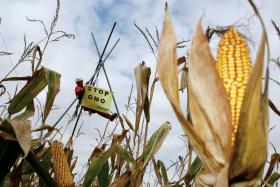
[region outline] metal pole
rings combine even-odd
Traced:
[[[92,84],[93,82],[93,80],[95,76],[98,71],[99,68],[100,70],[100,65],[102,61],[103,56],[105,52],[109,42],[112,34],[116,25],[116,22],[114,22],[113,28],[112,28],[108,38],[106,42],[105,46],[100,57],[99,56],[99,61],[95,71],[92,77],[90,78],[89,83]],[[75,132],[75,130],[77,126],[78,122],[80,118],[81,113],[83,109],[83,107],[81,107],[80,111],[77,118],[74,128],[71,136],[72,138]]]
[[[72,138],[75,132],[78,122],[80,118],[81,113],[83,109],[83,107],[81,107],[80,111],[77,118],[74,128],[70,137],[71,138]]]
[[[112,88],[110,82],[109,81],[109,77],[108,79],[107,73],[103,64],[102,68],[104,72],[108,85],[111,92],[112,92]],[[118,108],[117,105],[114,95],[113,93],[112,95],[113,99],[116,110],[119,116],[120,116],[120,113]]]
[[[120,39],[117,40],[117,41],[110,51],[101,65],[105,75],[110,91],[112,92],[112,89],[108,76],[104,66],[104,64],[106,60],[119,41]],[[118,116],[120,116],[120,113],[115,99],[114,95],[112,95],[114,103]],[[98,48],[97,43],[95,39],[94,35],[92,32],[92,36],[97,52],[100,57],[100,54]],[[125,135],[125,138],[127,142],[128,148],[130,152],[131,154],[132,152],[131,147],[130,147],[128,138]],[[121,125],[123,130],[125,130],[124,125],[122,122],[122,120],[120,120]]]
[[[101,61],[102,63],[102,59],[104,54],[107,47],[112,34],[116,25],[116,22],[114,22],[114,24],[109,36],[106,42],[105,46],[99,59],[99,61],[95,71],[94,74],[89,81],[91,85],[93,82],[93,80],[97,72],[97,71],[100,67],[99,68]]]
[[[76,97],[69,106],[57,121],[53,126],[52,128],[55,128],[57,125],[65,115],[70,109],[76,101],[77,99]]]

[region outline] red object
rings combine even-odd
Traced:
[[[77,85],[75,88],[75,92],[78,96],[80,94],[84,91],[84,87],[80,85]]]

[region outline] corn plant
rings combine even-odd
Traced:
[[[157,70],[152,81],[150,80],[151,70],[143,61],[134,69],[136,85],[136,98],[133,104],[131,92],[126,107],[126,113],[121,115],[116,123],[122,127],[120,132],[104,130],[97,139],[98,144],[92,151],[85,166],[86,171],[80,173],[80,177],[74,172],[79,155],[73,148],[75,142],[74,137],[78,138],[79,130],[76,136],[70,136],[68,142],[64,144],[56,138],[60,132],[52,126],[46,125],[47,118],[51,110],[60,87],[60,74],[43,66],[45,52],[49,43],[57,41],[64,37],[74,37],[62,31],[56,31],[55,28],[61,3],[57,0],[57,7],[55,16],[48,30],[43,21],[34,19],[27,20],[42,24],[45,35],[42,41],[36,43],[32,42],[28,44],[26,40],[24,50],[17,63],[0,81],[0,97],[6,94],[5,83],[12,81],[27,81],[25,85],[10,98],[0,117],[0,185],[5,186],[70,186],[129,187],[151,185],[144,180],[149,165],[154,170],[155,180],[154,184],[166,187],[197,186],[269,186],[275,184],[280,175],[276,171],[280,158],[278,153],[271,155],[270,162],[266,174],[262,177],[267,154],[268,128],[268,72],[265,77],[264,90],[262,92],[262,74],[264,63],[264,49],[267,45],[267,36],[263,34],[255,64],[252,65],[246,41],[236,29],[231,27],[223,34],[218,49],[218,58],[215,60],[208,46],[209,42],[202,30],[200,20],[196,27],[189,55],[189,68],[185,56],[177,59],[176,54],[177,48],[182,48],[184,42],[177,42],[168,8],[166,10],[164,27],[160,38],[156,28],[157,39],[155,40],[146,28],[149,38],[144,33],[135,23],[136,28],[144,35],[157,61]],[[187,153],[184,157],[179,156],[177,161],[169,167],[162,160],[157,160],[156,155],[168,135],[172,125],[164,118],[161,126],[148,137],[149,128],[151,124],[152,113],[151,108],[153,97],[155,93],[155,85],[159,80],[188,139],[185,143]],[[44,107],[39,118],[41,125],[36,129],[29,118],[36,113],[36,98],[46,87],[48,91]],[[32,75],[23,77],[8,77],[24,61],[30,61]],[[187,88],[188,98],[188,114],[186,118],[180,107],[179,92]],[[178,179],[174,181],[168,169],[175,166],[174,176],[178,173]],[[182,65],[180,87],[178,85],[178,66]],[[128,113],[133,113],[135,118],[129,120]],[[193,148],[198,156],[193,159],[192,152]],[[0,55],[13,55],[4,50]],[[39,136],[32,138],[34,134]]]
[[[39,132],[43,134],[47,128],[50,134],[55,130],[45,124],[45,122],[52,108],[56,96],[59,90],[60,84],[60,74],[43,66],[42,65],[44,54],[49,43],[57,41],[64,37],[73,37],[73,35],[60,31],[56,31],[55,28],[57,22],[60,4],[57,0],[57,7],[55,15],[48,30],[44,23],[40,20],[28,19],[28,21],[39,22],[43,27],[46,36],[42,40],[37,43],[33,42],[28,43],[24,36],[24,50],[17,63],[0,81],[1,88],[5,88],[6,82],[13,81],[27,81],[23,87],[16,91],[13,97],[7,102],[7,106],[1,115],[0,126],[1,131],[0,142],[1,151],[0,162],[1,167],[0,178],[0,183],[5,186],[10,184],[14,186],[23,185],[57,186],[56,181],[51,177],[52,172],[50,147],[48,145],[47,140],[40,137],[35,139],[31,139],[31,133]],[[42,122],[40,127],[36,129],[32,127],[31,122],[28,118],[32,117],[35,113],[35,106],[34,101],[39,93],[47,86],[48,90],[45,103],[44,108],[40,117]],[[12,72],[24,62],[30,62],[31,70],[32,74],[24,77],[9,77]],[[6,92],[1,92],[2,97]],[[4,55],[11,55],[9,52]],[[43,46],[42,51],[40,46]]]
[[[257,56],[256,61],[251,71],[251,64],[246,42],[237,31],[231,28],[223,35],[219,45],[217,63],[212,55],[208,46],[209,44],[208,39],[202,31],[200,20],[196,27],[191,46],[190,57],[188,96],[189,108],[192,121],[192,124],[186,119],[180,108],[180,104],[178,92],[177,64],[176,53],[176,39],[171,19],[168,8],[167,7],[158,56],[157,65],[159,73],[159,78],[163,88],[184,131],[193,147],[203,163],[203,168],[196,177],[196,184],[199,186],[258,186],[262,184],[261,178],[267,155],[268,133],[268,70],[267,70],[263,93],[262,91],[262,77],[264,54],[264,50],[267,45],[267,37],[264,31]],[[253,6],[254,9],[259,16],[257,9]]]

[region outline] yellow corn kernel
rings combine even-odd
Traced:
[[[74,186],[73,179],[73,177],[70,171],[65,155],[62,144],[60,142],[56,141],[54,141],[51,145],[51,149],[53,161],[53,165],[55,177],[57,183],[59,187],[70,187]]]
[[[234,28],[230,28],[224,34],[220,41],[218,48],[218,53],[216,67],[226,89],[227,94],[230,102],[231,107],[232,123],[233,127],[232,138],[232,145],[234,144],[235,138],[238,128],[238,124],[240,113],[241,106],[243,101],[244,94],[248,78],[251,68],[251,61],[247,44],[245,40]]]

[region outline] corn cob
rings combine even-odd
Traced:
[[[57,141],[54,141],[51,146],[52,155],[53,159],[53,165],[56,182],[57,182],[59,187],[70,187],[74,186],[73,179],[73,177],[70,171],[65,155],[63,148],[61,143]]]
[[[231,108],[232,122],[233,127],[232,136],[232,145],[234,144],[235,138],[238,128],[238,124],[240,113],[241,106],[242,104],[246,86],[251,68],[251,60],[250,58],[247,44],[245,40],[234,28],[231,28],[227,31],[226,31],[220,41],[218,48],[218,53],[216,66],[219,74],[222,80],[228,96]]]

